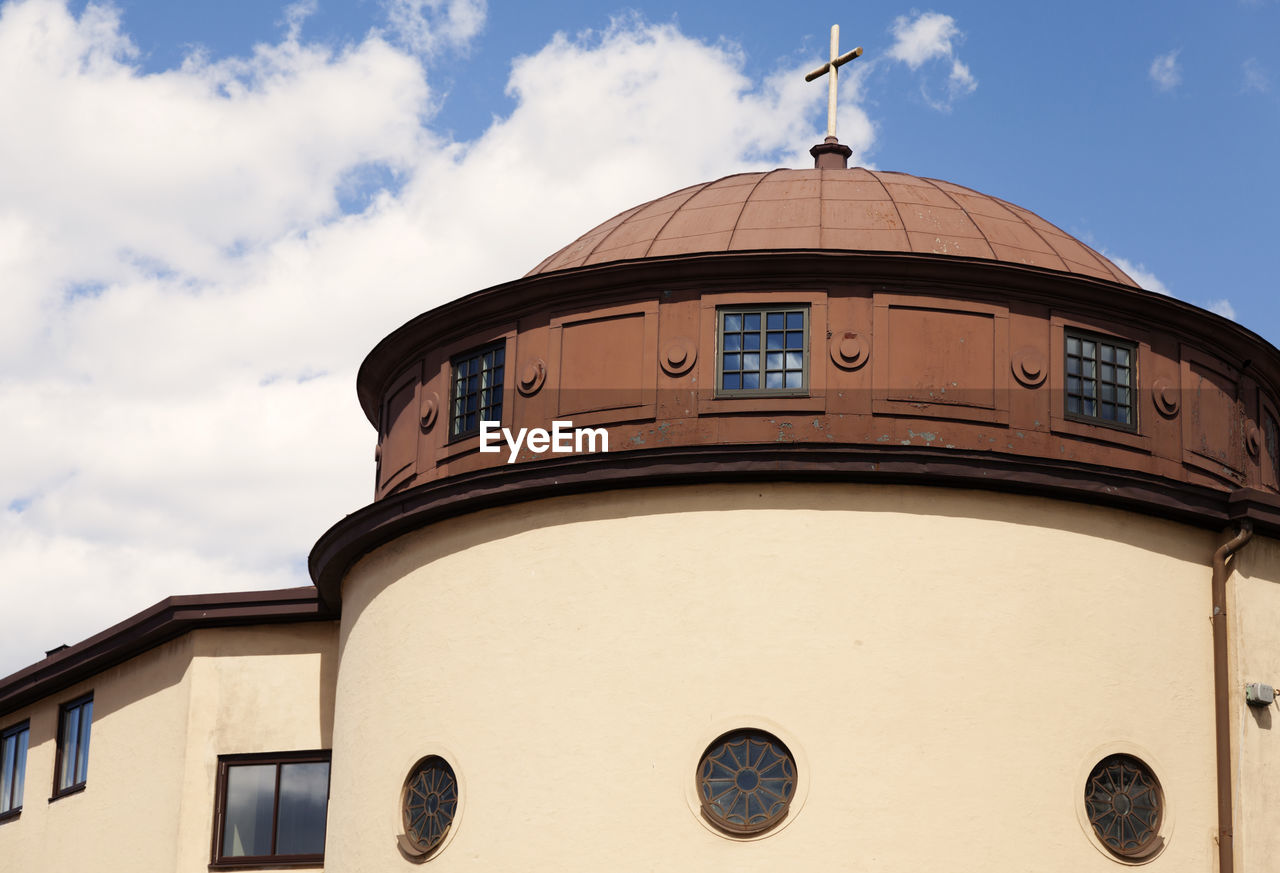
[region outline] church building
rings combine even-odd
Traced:
[[[357,379],[358,400],[377,437],[373,502],[336,522],[312,549],[309,588],[173,598],[0,680],[0,870],[180,871],[287,868],[358,873],[408,871],[1023,871],[1101,873],[1138,865],[1173,873],[1268,873],[1280,855],[1280,734],[1272,728],[1280,669],[1280,351],[1244,327],[1191,305],[1143,290],[1105,257],[1024,207],[947,181],[845,166],[850,151],[832,136],[813,149],[815,167],[737,174],[658,196],[586,232],[521,277],[440,306],[395,329],[367,355]]]

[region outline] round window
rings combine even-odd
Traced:
[[[704,816],[717,827],[729,833],[743,835],[759,833],[772,827],[785,818],[795,793],[797,776],[794,758],[780,740],[768,733],[752,728],[726,734],[712,743],[704,753],[697,769],[697,789]]]
[[[1091,771],[1085,787],[1085,807],[1089,821],[1099,839],[1108,850],[1125,859],[1138,859],[1148,856],[1161,847],[1160,829],[1164,805],[1162,792],[1158,781],[1148,766],[1137,758],[1124,754],[1116,754],[1103,759]]]
[[[437,756],[428,756],[416,764],[406,780],[402,795],[402,815],[405,832],[402,843],[416,854],[425,855],[438,848],[447,834],[457,812],[458,800],[458,785],[453,769],[444,759]]]

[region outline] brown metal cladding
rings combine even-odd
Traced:
[[[616,261],[679,254],[758,250],[819,249],[953,255],[1035,266],[1137,286],[1135,282],[1106,258],[1033,213],[1006,201],[948,182],[902,173],[853,168],[849,169],[780,169],[765,173],[738,174],[678,191],[619,214],[544,260],[528,276]]]

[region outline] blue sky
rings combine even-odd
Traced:
[[[804,84],[802,75],[825,58],[830,24],[842,25],[842,47],[866,50],[841,76],[840,134],[862,164],[950,180],[1021,204],[1110,255],[1146,286],[1230,316],[1274,343],[1280,342],[1272,203],[1280,194],[1280,62],[1274,56],[1280,1],[1034,4],[950,2],[918,7],[869,1],[842,9],[784,9],[775,3],[518,3],[477,0],[316,0],[312,3],[0,0],[0,275],[0,442],[0,597],[11,632],[0,636],[0,675],[28,664],[54,645],[81,639],[169,594],[305,584],[305,552],[327,526],[371,497],[373,435],[354,402],[354,370],[374,342],[411,316],[454,297],[521,275],[549,253],[616,212],[680,187],[742,170],[810,164],[805,151],[825,129],[825,83]]]

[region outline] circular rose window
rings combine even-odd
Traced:
[[[1146,764],[1131,755],[1115,754],[1104,759],[1091,770],[1085,789],[1085,806],[1089,821],[1100,841],[1114,854],[1127,859],[1144,858],[1160,848],[1162,842],[1159,834],[1164,804],[1159,782]]]
[[[410,773],[405,783],[402,796],[402,816],[405,832],[401,843],[407,851],[418,856],[425,856],[439,847],[447,834],[456,814],[458,802],[458,785],[453,769],[445,760],[437,756],[429,756],[418,763]]]
[[[697,789],[704,816],[717,827],[732,834],[745,835],[759,833],[775,825],[785,817],[795,794],[797,774],[794,758],[779,739],[763,731],[748,729],[726,734],[712,743],[703,755],[697,770]]]

